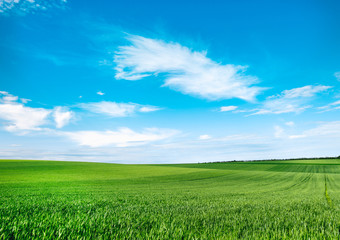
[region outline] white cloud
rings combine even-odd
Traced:
[[[320,112],[322,112],[331,111],[340,109],[340,100],[336,101],[327,105],[317,108],[323,111]]]
[[[211,139],[211,136],[209,135],[200,135],[199,138],[199,140],[206,140]]]
[[[105,114],[112,117],[124,117],[132,115],[137,112],[150,112],[160,110],[160,108],[153,106],[146,106],[138,104],[132,103],[119,103],[106,101],[103,101],[99,102],[89,103],[85,103],[78,105],[82,108],[95,113]]]
[[[275,126],[274,129],[275,130],[274,134],[275,138],[280,138],[284,136],[285,135],[284,130],[283,128],[279,126]]]
[[[8,93],[9,92],[4,91],[0,91],[0,97],[2,94],[1,100],[0,98],[0,102],[14,102],[18,101],[19,97]],[[22,98],[20,98],[20,101],[25,104],[29,102],[30,101],[31,101],[30,99]]]
[[[287,122],[284,124],[290,127],[292,127],[296,124],[292,121],[288,121],[290,122]]]
[[[336,101],[330,104],[330,106],[339,106],[340,104],[340,100],[339,100],[337,101]]]
[[[288,90],[284,90],[281,95],[282,96],[287,99],[303,97],[312,97],[317,93],[324,91],[332,87],[328,86],[320,85],[316,86],[308,85],[306,86],[292,89]]]
[[[72,140],[76,142],[80,145],[95,147],[112,146],[121,147],[134,146],[146,144],[152,142],[166,139],[172,137],[180,132],[176,130],[160,129],[155,128],[147,129],[139,133],[132,130],[128,128],[121,128],[116,131],[87,131],[69,132],[65,132],[59,133],[68,137]]]
[[[14,102],[9,103],[5,102],[0,104],[0,119],[6,120],[5,121],[6,126],[5,129],[9,131],[26,130],[40,130],[39,126],[46,124],[47,117],[52,111],[41,108],[35,108],[27,107],[22,104]]]
[[[163,41],[136,36],[131,36],[129,39],[132,45],[120,47],[115,56],[114,60],[117,65],[115,69],[117,70],[116,79],[134,80],[138,80],[151,75],[156,75],[159,73],[166,73],[165,82],[163,85],[182,93],[191,95],[211,100],[238,98],[249,101],[253,101],[263,88],[257,87],[252,85],[258,82],[257,78],[244,74],[246,67],[229,64],[223,65],[213,61],[206,56],[206,52],[197,52],[190,49],[177,43],[167,43]]]
[[[8,96],[3,96],[2,100],[5,102],[11,102],[19,100],[18,99],[18,97],[17,96],[7,95]]]
[[[139,108],[139,111],[142,112],[151,112],[161,110],[161,108],[153,106],[143,106]]]
[[[18,97],[8,93],[4,91],[0,91],[0,119],[4,119],[6,127],[4,128],[8,131],[29,130],[40,130],[40,126],[45,124],[49,114],[51,113],[51,110],[47,110],[42,108],[35,108],[27,107],[22,104],[17,102]]]
[[[57,128],[61,128],[67,124],[75,114],[71,111],[68,111],[68,109],[60,106],[56,107],[52,110],[43,108],[36,108],[25,106],[24,104],[31,100],[27,99],[21,98],[19,102],[19,97],[15,96],[4,91],[0,91],[0,119],[5,120],[2,122],[5,126],[5,130],[10,131],[15,131],[25,133],[28,131],[51,131],[51,129],[41,128],[42,124],[43,125],[49,124],[52,117],[53,117]]]
[[[340,72],[335,72],[334,75],[339,82],[340,80]]]
[[[232,111],[238,108],[237,106],[223,106],[220,108],[220,112],[231,111]]]
[[[326,86],[321,85],[317,86],[308,85],[303,87],[291,89],[292,90],[284,90],[281,94],[269,97],[265,100],[260,109],[256,109],[256,112],[249,115],[266,114],[275,114],[288,113],[292,112],[297,113],[301,112],[308,108],[313,107],[307,104],[308,101],[318,93],[326,90],[332,87]]]
[[[289,139],[296,139],[303,138],[306,136],[302,135],[291,135],[290,134]]]
[[[97,94],[102,96],[106,94],[101,91],[98,91]]]
[[[8,146],[13,147],[21,147],[23,145],[17,144],[11,144]]]
[[[123,117],[128,116],[134,113],[136,108],[136,104],[120,103],[101,101],[103,102],[87,103],[80,104],[80,107],[89,111],[96,113],[104,114],[108,115],[112,117]]]
[[[20,98],[21,102],[25,104],[31,101],[30,99],[22,98]]]
[[[314,137],[320,138],[325,137],[329,138],[336,137],[339,142],[340,130],[340,121],[332,121],[334,122],[329,122],[321,123],[316,127],[305,131],[301,134],[297,135],[292,135],[288,138],[294,139],[299,138],[310,138]]]
[[[73,118],[74,114],[72,111],[68,111],[68,109],[59,106],[54,109],[53,115],[56,125],[57,128],[61,128],[68,124],[71,119]]]
[[[63,8],[63,7],[66,2],[65,0],[46,1],[42,0],[0,0],[0,14],[6,14],[4,15],[12,14],[25,15],[29,13],[35,13],[36,11],[43,10],[54,7],[59,8]]]

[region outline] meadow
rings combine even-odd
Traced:
[[[0,239],[339,239],[340,219],[340,159],[317,159],[311,160],[264,161],[217,163],[150,165],[131,165],[96,163],[48,161],[0,160]]]

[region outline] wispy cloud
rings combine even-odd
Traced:
[[[340,100],[336,101],[327,105],[317,108],[321,110],[321,112],[331,111],[340,109]]]
[[[298,113],[303,111],[313,106],[308,104],[312,97],[313,97],[318,93],[328,90],[331,86],[325,86],[321,85],[315,86],[310,85],[302,87],[288,90],[284,90],[281,94],[268,97],[263,103],[261,108],[257,109],[255,113],[249,114],[252,115],[267,114],[271,114],[292,113],[290,112]]]
[[[176,130],[162,129],[154,128],[146,129],[141,132],[136,132],[128,128],[121,128],[116,131],[89,131],[67,132],[60,132],[60,134],[68,137],[80,145],[95,147],[113,146],[120,147],[124,147],[141,145],[156,141],[163,140],[172,137],[180,132]]]
[[[239,107],[235,106],[223,106],[221,107],[220,108],[220,112],[232,111],[237,109]]]
[[[138,111],[141,112],[152,112],[161,110],[163,108],[161,108],[154,106],[143,106],[139,105],[139,107]]]
[[[291,135],[288,137],[292,139],[303,138],[319,138],[326,137],[330,139],[335,137],[336,138],[338,139],[340,134],[340,121],[334,121],[332,122],[326,122],[320,123],[317,127],[307,130],[300,134],[295,135]]]
[[[134,103],[120,103],[105,101],[100,101],[102,102],[86,103],[79,104],[79,107],[92,112],[107,115],[111,117],[123,117],[130,116],[137,112],[150,112],[159,110],[162,109],[154,106],[147,106]]]
[[[12,14],[25,15],[29,13],[34,13],[37,11],[43,11],[49,8],[57,7],[58,8],[62,8],[67,1],[68,0],[43,1],[45,0],[0,0],[0,14],[6,14],[4,15]]]
[[[57,128],[61,128],[68,124],[70,120],[74,117],[74,112],[68,110],[67,108],[58,106],[54,110],[53,115],[56,125]]]
[[[209,135],[200,135],[199,138],[199,140],[207,140],[213,138]]]
[[[324,91],[332,87],[330,86],[319,85],[317,86],[308,85],[306,86],[292,89],[288,90],[284,90],[281,95],[288,99],[290,99],[302,97],[312,97],[316,94],[320,92]]]
[[[131,42],[131,46],[121,46],[115,55],[114,62],[117,64],[116,68],[116,79],[135,80],[139,80],[143,78],[161,73],[166,73],[165,82],[163,85],[182,93],[211,100],[238,98],[248,101],[253,101],[255,98],[263,89],[252,85],[258,82],[258,78],[244,74],[247,66],[239,66],[231,64],[223,65],[216,62],[210,59],[206,56],[207,52],[198,52],[190,49],[177,43],[168,43],[161,40],[151,39],[138,36],[131,36],[127,39]]]
[[[284,134],[284,130],[283,128],[279,126],[275,126],[274,129],[275,130],[274,133],[275,138],[279,138],[283,137],[285,133]]]
[[[288,121],[290,122],[285,122],[285,126],[286,125],[290,127],[292,127],[296,124],[292,121]]]
[[[106,94],[101,91],[98,91],[97,94],[102,96]]]
[[[335,72],[334,75],[339,82],[340,80],[340,72]]]
[[[334,121],[330,122],[325,122],[321,123],[315,128],[305,131],[304,134],[306,136],[332,136],[338,138],[339,138],[340,134],[340,121]]]
[[[22,98],[20,98],[21,102],[25,104],[31,101],[30,99]]]

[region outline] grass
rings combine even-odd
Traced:
[[[323,159],[321,160],[299,160],[190,164],[162,165],[128,165],[95,163],[38,161],[0,160],[0,239],[239,239],[339,239],[340,219],[340,159]]]

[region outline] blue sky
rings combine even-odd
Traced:
[[[121,1],[31,0],[0,0],[0,158],[21,159],[40,159],[129,163],[169,163],[335,156],[340,155],[340,43],[340,3],[336,1]]]

